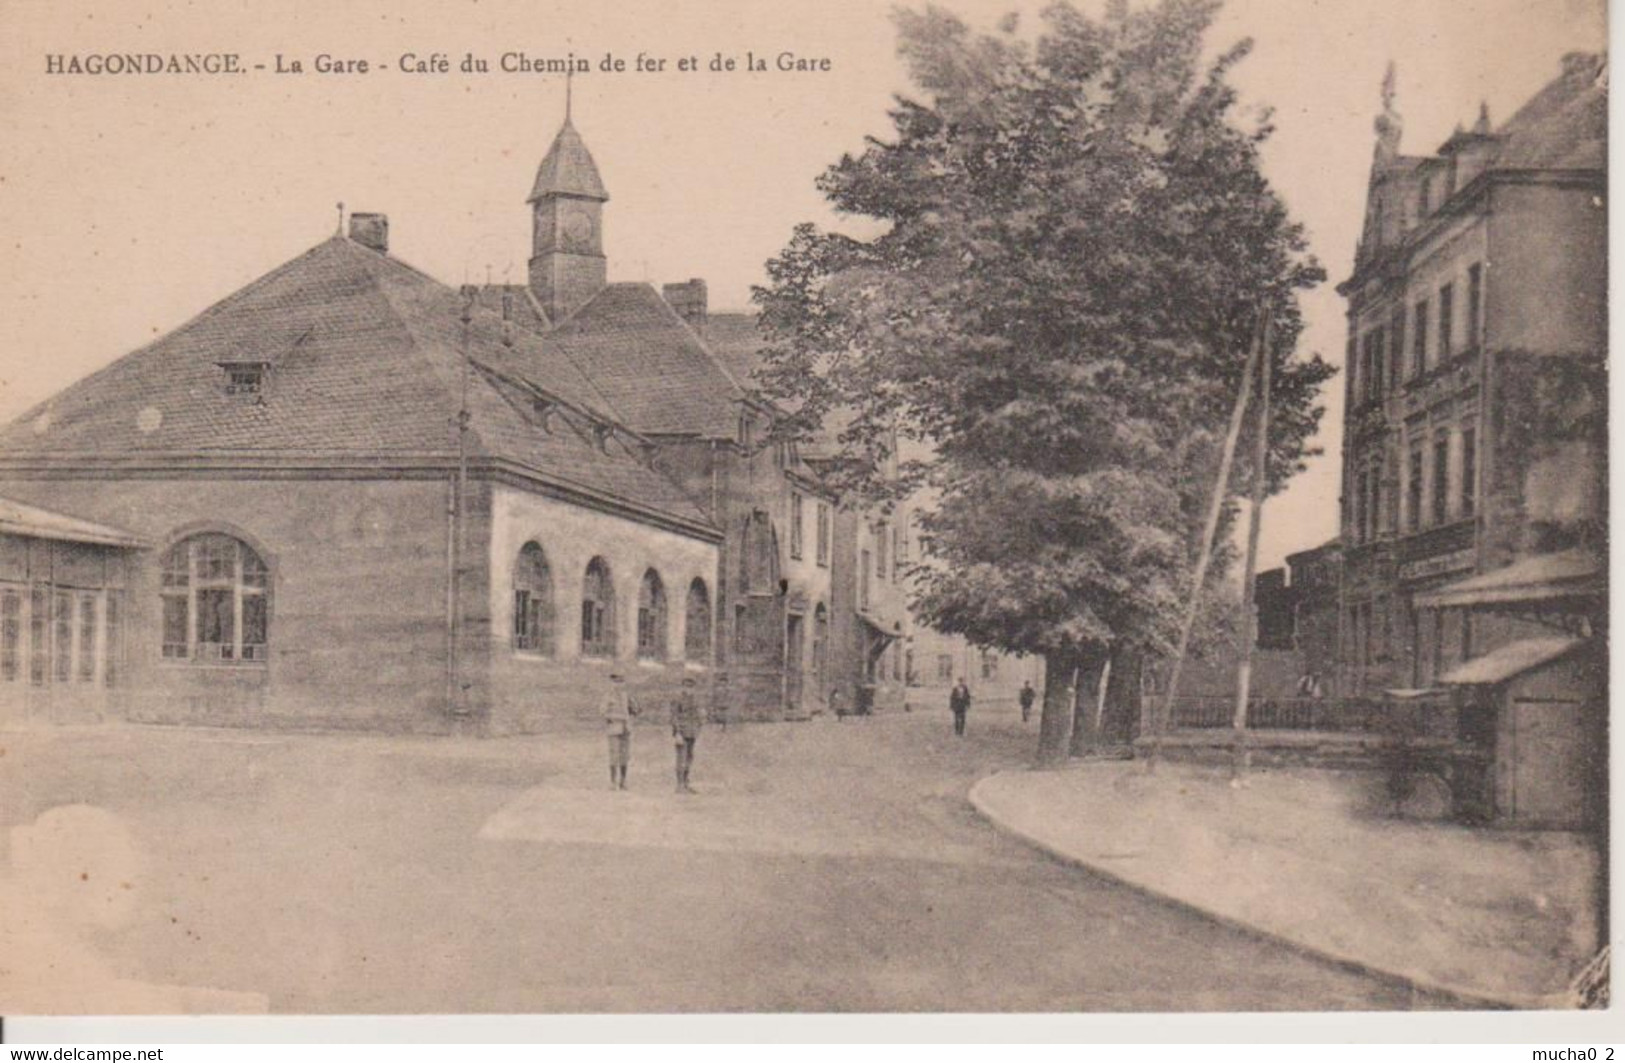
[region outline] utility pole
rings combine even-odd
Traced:
[[[1262,511],[1266,495],[1272,364],[1270,353],[1271,321],[1266,315],[1262,330],[1262,344],[1264,352],[1259,371],[1259,401],[1247,549],[1244,568],[1242,633],[1243,637],[1242,656],[1238,667],[1236,702],[1233,719],[1234,743],[1233,779],[1242,779],[1250,768],[1250,753],[1246,732],[1252,661],[1258,633],[1255,580]]]
[[[1211,561],[1214,539],[1228,484],[1230,471],[1257,365],[1261,357],[1264,330],[1262,320],[1255,332],[1252,348],[1237,393],[1214,487],[1209,504],[1189,601],[1167,687],[1160,710],[1155,715],[1152,739],[1146,769],[1148,773],[1155,771],[1164,736],[1170,723],[1180,677],[1199,606],[1208,567]]]
[[[456,422],[457,442],[457,468],[452,490],[451,517],[448,539],[449,566],[448,581],[448,607],[447,710],[454,717],[462,717],[467,711],[462,690],[459,664],[461,635],[462,591],[461,568],[466,551],[465,539],[468,469],[468,433],[471,421],[468,400],[472,364],[469,353],[470,335],[476,289],[470,285],[464,285],[461,293],[464,300],[460,315],[461,329],[462,383]]]

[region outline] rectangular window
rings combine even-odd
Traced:
[[[1428,349],[1429,303],[1424,299],[1416,302],[1414,306],[1413,327],[1413,345],[1412,376],[1424,374],[1428,368]]]
[[[260,394],[263,389],[264,367],[258,364],[237,364],[225,366],[227,379],[226,390],[227,394]]]
[[[1405,344],[1406,328],[1406,315],[1404,309],[1400,307],[1391,313],[1389,331],[1389,373],[1392,384],[1397,385],[1404,375],[1404,364],[1407,353]]]
[[[1452,284],[1446,284],[1440,288],[1438,295],[1439,303],[1438,363],[1442,364],[1450,358],[1453,352],[1453,307],[1454,293]]]
[[[1470,660],[1472,656],[1472,613],[1470,609],[1463,608],[1460,612],[1461,617],[1460,630],[1460,660],[1464,662]]]
[[[872,570],[871,553],[867,550],[862,550],[860,558],[860,570],[859,605],[860,609],[868,609],[870,604],[871,574]]]
[[[803,554],[803,503],[802,496],[797,493],[792,493],[790,501],[790,557],[800,559]]]
[[[829,506],[823,502],[817,502],[816,507],[816,562],[822,566],[828,566],[830,562],[830,513]]]
[[[1435,610],[1432,614],[1431,635],[1431,670],[1429,674],[1429,683],[1438,678],[1444,670],[1444,633],[1443,612]]]
[[[95,678],[97,641],[96,594],[82,594],[79,598],[79,637],[77,647],[77,679],[83,682],[93,682]]]
[[[939,654],[937,658],[937,679],[942,682],[948,682],[952,680],[953,667],[953,663],[951,655],[945,654]]]
[[[1369,474],[1369,486],[1370,496],[1368,509],[1369,529],[1367,538],[1374,540],[1382,531],[1381,486],[1381,473],[1379,468],[1373,468]]]
[[[1356,398],[1359,394],[1358,365],[1359,356],[1358,342],[1352,333],[1353,325],[1351,324],[1351,334],[1347,341],[1345,355],[1345,383],[1346,387],[1345,402],[1346,407],[1351,408],[1355,405]]]
[[[1475,512],[1476,498],[1476,429],[1466,427],[1462,432],[1461,480],[1460,489],[1460,511],[1463,516],[1470,516]]]
[[[21,672],[19,658],[21,642],[21,594],[17,589],[0,589],[0,682],[15,682]]]
[[[1422,441],[1413,442],[1409,455],[1408,476],[1407,480],[1408,498],[1407,526],[1413,532],[1421,527],[1423,502],[1424,452]]]
[[[906,560],[906,540],[904,536],[904,529],[907,519],[900,519],[898,524],[893,528],[892,536],[893,540],[892,567],[894,581],[900,579],[902,565]]]
[[[105,610],[105,658],[103,676],[105,685],[114,686],[120,681],[122,668],[122,612],[120,591],[107,591]]]
[[[50,596],[44,587],[36,587],[31,590],[29,627],[30,645],[30,683],[37,686],[45,684],[48,670],[50,643]]]
[[[1482,264],[1473,264],[1468,271],[1468,284],[1465,326],[1466,342],[1469,349],[1476,348],[1481,341],[1482,291]]]
[[[1448,436],[1440,432],[1434,444],[1434,453],[1432,495],[1432,521],[1436,524],[1443,524],[1448,518],[1449,486],[1449,443]]]
[[[887,568],[887,550],[888,530],[886,525],[882,523],[875,528],[875,573],[878,580],[885,581]]]
[[[1373,333],[1372,342],[1373,352],[1372,399],[1380,400],[1384,391],[1386,375],[1385,369],[1386,357],[1386,336],[1383,328],[1379,326]]]
[[[72,644],[74,632],[74,596],[66,591],[58,591],[53,597],[54,623],[53,678],[56,683],[66,683],[70,680],[72,671]]]

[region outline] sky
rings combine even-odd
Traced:
[[[390,215],[392,253],[447,282],[524,280],[530,237],[525,195],[564,112],[563,77],[497,71],[503,52],[543,58],[585,57],[594,69],[573,79],[573,116],[611,192],[603,223],[610,280],[707,280],[713,309],[740,309],[797,222],[851,226],[830,212],[812,183],[825,166],[887,131],[891,96],[912,91],[896,54],[889,4],[804,0],[619,0],[363,0],[354,3],[0,0],[0,278],[0,420],[12,419],[74,381],[161,334],[336,231],[338,206]],[[1246,104],[1273,106],[1278,131],[1265,150],[1265,171],[1301,222],[1332,280],[1307,297],[1303,350],[1342,363],[1343,303],[1332,288],[1349,273],[1360,222],[1384,67],[1395,61],[1407,153],[1431,152],[1485,101],[1496,124],[1559,72],[1562,54],[1605,46],[1603,0],[1229,0],[1209,40],[1214,50],[1251,36],[1257,50],[1233,75]],[[1336,535],[1341,378],[1327,386],[1321,457],[1266,509],[1260,567]],[[238,52],[248,73],[215,77],[47,75],[48,54]],[[710,59],[784,54],[829,62],[829,71],[710,72]],[[1042,5],[1024,0],[940,0],[975,26],[991,27],[1006,10],[1032,14]],[[404,54],[448,57],[449,74],[402,72]],[[315,73],[321,54],[370,63],[366,73]],[[462,74],[457,68],[467,52],[489,60],[491,74]],[[275,74],[277,57],[303,63],[305,74]],[[637,72],[638,54],[666,60],[664,70]],[[598,69],[607,52],[626,61],[624,73]]]

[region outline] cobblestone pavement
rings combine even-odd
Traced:
[[[700,740],[692,797],[672,793],[671,747],[658,726],[638,730],[629,792],[609,791],[601,732],[492,740],[371,737],[145,728],[0,733],[0,826],[27,823],[51,807],[82,802],[114,813],[133,831],[143,858],[130,920],[93,938],[120,977],[266,996],[273,1011],[358,1013],[612,1011],[1034,1011],[1388,1009],[1429,1005],[1400,987],[1307,958],[1056,863],[982,823],[964,796],[977,777],[1022,763],[1035,736],[1010,712],[972,712],[969,736],[955,740],[947,711],[706,730]]]

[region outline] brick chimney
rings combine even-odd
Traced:
[[[663,296],[668,303],[689,325],[697,330],[703,329],[706,323],[708,311],[708,299],[706,282],[699,278],[693,278],[685,282],[665,284],[661,287]]]
[[[349,230],[349,238],[353,241],[380,253],[388,254],[389,246],[389,228],[387,215],[376,213],[357,213],[350,215]]]

